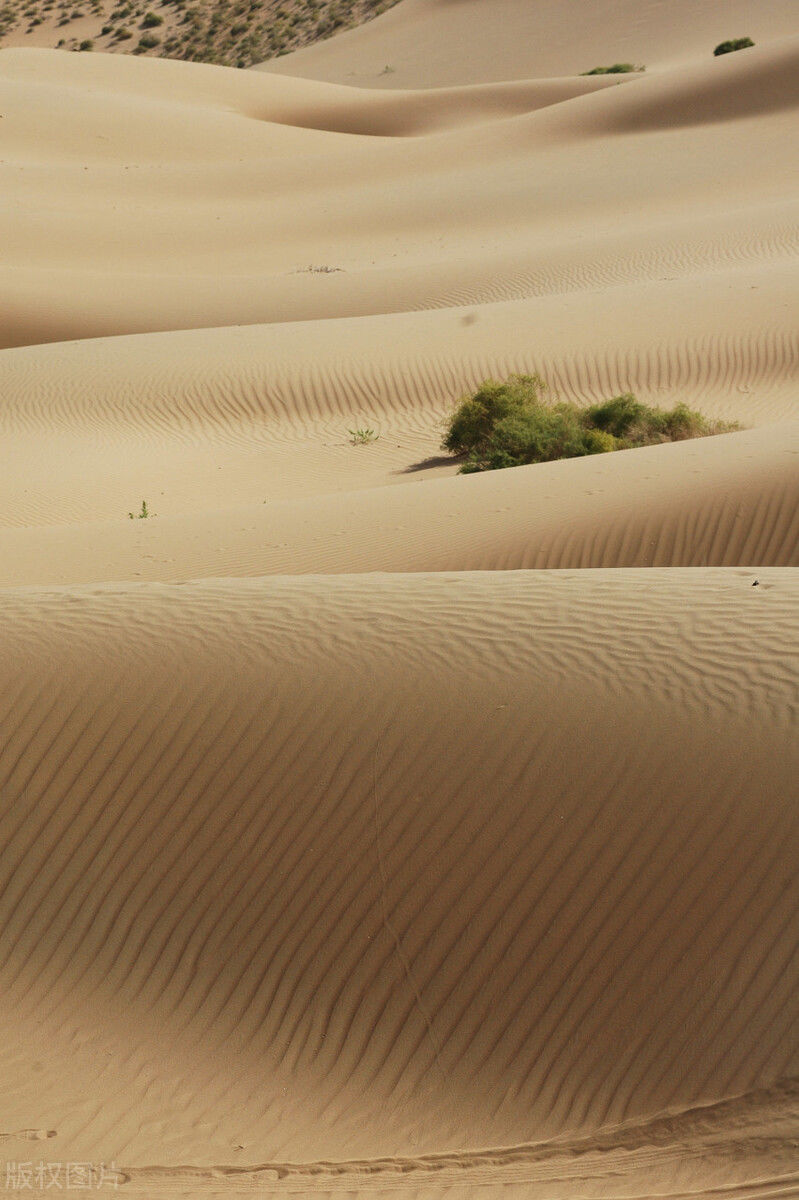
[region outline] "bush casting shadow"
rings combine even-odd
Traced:
[[[474,395],[461,399],[447,421],[442,447],[451,453],[466,458],[460,469],[461,474],[550,461],[729,432],[739,426],[708,419],[681,403],[668,411],[645,405],[627,393],[584,409],[571,402],[549,401],[546,382],[537,375],[511,376],[506,382],[485,381]]]

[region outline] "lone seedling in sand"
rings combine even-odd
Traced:
[[[148,508],[147,502],[143,499],[140,511],[136,514],[129,512],[129,517],[131,520],[136,519],[147,519],[152,515]]]
[[[545,462],[729,432],[739,427],[733,424],[713,422],[681,403],[667,411],[641,404],[632,394],[624,394],[583,410],[573,402],[557,402],[547,399],[547,384],[538,376],[512,376],[503,383],[487,380],[473,396],[461,399],[448,421],[442,448],[467,459],[459,470],[466,473]]]
[[[370,428],[360,428],[356,429],[349,429],[350,440],[352,445],[361,445],[368,444],[377,440],[379,435],[376,431]]]

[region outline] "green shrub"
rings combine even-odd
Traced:
[[[613,434],[603,430],[589,428],[585,432],[585,439],[588,449],[588,453],[604,453],[613,451],[620,448],[620,439],[616,438]]]
[[[628,392],[583,410],[574,403],[549,401],[545,381],[535,376],[512,376],[504,382],[485,381],[474,395],[461,400],[448,419],[442,444],[445,449],[464,458],[460,472],[467,473],[583,456],[730,431],[738,426],[711,422],[682,403],[667,411],[644,405]]]
[[[152,49],[160,44],[160,38],[153,35],[146,34],[141,37],[138,44],[138,48],[145,50]]]
[[[542,398],[546,391],[546,384],[539,376],[512,376],[505,384],[490,380],[483,383],[475,395],[462,401],[451,418],[443,444],[444,448],[455,454],[474,452],[489,440],[496,424],[506,417],[523,410],[527,406]]]
[[[607,432],[616,438],[625,438],[633,424],[640,419],[645,410],[644,405],[638,402],[633,395],[627,393],[591,407],[587,411],[586,415],[591,424],[598,430]]]
[[[161,26],[164,22],[164,18],[150,11],[148,11],[143,18],[140,26],[145,29]]]
[[[500,420],[479,454],[469,454],[469,464],[474,469],[497,469],[524,463],[542,462],[565,457],[579,457],[589,452],[577,415],[561,408],[548,408],[544,405],[535,405],[526,410],[513,413]]]
[[[632,73],[645,71],[645,67],[636,65],[631,63],[617,63],[607,67],[596,67],[588,71],[581,73],[585,76]]]
[[[755,46],[755,44],[750,37],[744,37],[725,41],[716,46],[713,52],[714,56],[718,56]]]
[[[79,51],[91,51],[94,46],[94,41],[90,39],[86,39],[80,42]]]

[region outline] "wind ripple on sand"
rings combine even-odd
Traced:
[[[94,582],[135,578],[152,580],[287,574],[681,566],[799,566],[799,424],[793,423],[705,439],[461,478],[434,479],[412,486],[375,488],[171,517],[144,522],[121,521],[0,530],[0,583],[4,585]]]
[[[8,999],[46,1030],[63,1026],[79,1059],[110,1053],[116,1042],[114,1009],[125,1012],[127,1048],[97,1123],[56,1078],[47,1114],[62,1143],[118,1159],[123,1130],[128,1162],[142,1162],[144,1112],[157,1121],[161,1095],[202,1089],[204,1129],[169,1116],[181,1164],[226,1162],[237,1125],[245,1125],[262,1161],[299,1162],[453,1152],[596,1128],[761,1087],[796,1068],[793,949],[796,816],[789,789],[796,770],[796,581],[787,570],[764,569],[754,590],[750,571],[706,570],[315,578],[7,592],[0,640],[3,667],[2,978]]]
[[[727,0],[761,46],[719,62],[709,54],[720,8],[711,0],[661,4],[563,5],[561,0],[405,0],[361,30],[279,64],[275,76],[136,57],[20,51],[0,54],[2,149],[0,419],[5,457],[0,483],[0,1068],[4,1154],[112,1164],[119,1191],[148,1197],[249,1194],[458,1197],[516,1200],[785,1199],[798,1196],[797,875],[799,507],[795,229],[796,15],[787,0]],[[683,402],[747,428],[722,437],[459,479],[437,456],[447,406],[486,377],[539,370],[558,395],[585,403],[630,389],[652,404]],[[382,29],[391,34],[399,81],[439,91],[365,90],[279,76],[304,62],[331,69],[347,45],[386,65]],[[529,78],[545,61],[573,73],[610,48],[656,69],[626,80]],[[346,431],[367,424],[381,434],[372,445],[351,445]],[[146,496],[156,519],[127,520]]]
[[[584,400],[632,389],[645,397],[686,395],[714,406],[707,410],[749,421],[794,416],[799,342],[792,318],[794,267],[765,265],[714,273],[704,278],[700,297],[694,280],[648,281],[614,287],[613,304],[598,323],[595,296],[580,293],[537,297],[482,306],[471,313],[455,308],[351,318],[153,334],[9,349],[0,356],[0,381],[5,402],[0,409],[3,428],[75,429],[100,423],[186,431],[204,425],[215,439],[260,422],[306,430],[321,419],[344,419],[361,410],[386,419],[394,412],[447,404],[488,375],[538,369],[561,396]],[[746,320],[742,320],[741,297],[746,294]]]
[[[119,1183],[132,1192],[190,1187],[194,1191],[215,1192],[224,1184],[224,1193],[264,1188],[278,1192],[299,1185],[315,1194],[336,1185],[336,1189],[368,1190],[371,1195],[384,1188],[391,1194],[400,1188],[404,1195],[437,1194],[465,1185],[515,1195],[514,1185],[524,1184],[523,1196],[591,1197],[604,1195],[609,1177],[623,1178],[625,1194],[634,1197],[636,1181],[648,1196],[656,1185],[659,1195],[677,1196],[680,1184],[687,1189],[701,1171],[705,1192],[735,1196],[787,1196],[795,1194],[799,1183],[790,1145],[799,1115],[797,1080],[793,1079],[729,1100],[642,1122],[633,1122],[601,1130],[586,1138],[563,1138],[544,1143],[407,1158],[399,1157],[354,1161],[264,1164],[256,1167],[174,1168],[130,1168],[118,1172]]]

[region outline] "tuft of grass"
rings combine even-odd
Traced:
[[[585,76],[634,73],[645,71],[645,66],[641,66],[630,63],[617,63],[606,67],[597,67],[581,73]]]
[[[461,399],[447,420],[442,448],[465,459],[460,469],[462,474],[602,453],[732,431],[738,425],[712,421],[681,403],[668,411],[645,405],[627,393],[582,410],[577,404],[549,399],[546,382],[538,375],[512,376],[504,382],[485,381],[474,395]]]
[[[368,444],[377,440],[379,435],[374,429],[368,428],[360,428],[356,429],[349,429],[350,441],[352,445],[359,445]]]
[[[142,500],[141,510],[137,513],[129,512],[129,519],[147,519],[152,515],[149,510],[146,500]]]
[[[716,46],[713,52],[714,56],[719,56],[747,48],[753,47],[755,44],[751,38],[747,37],[742,37],[725,41]]]

